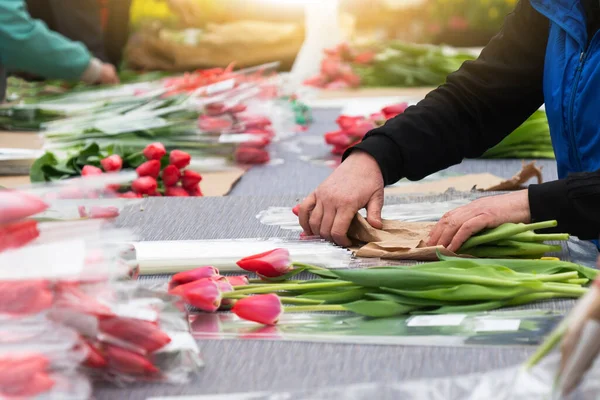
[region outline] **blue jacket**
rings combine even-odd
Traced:
[[[579,1],[559,0],[531,0],[532,7],[548,18],[550,24],[543,79],[544,97],[558,169],[559,177],[563,178],[574,172],[590,172],[600,169],[600,36],[597,32],[592,38],[588,37],[585,12]]]

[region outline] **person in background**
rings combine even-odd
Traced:
[[[44,21],[51,30],[55,31],[72,40],[82,42],[94,56],[104,62],[113,64],[118,69],[121,63],[123,50],[129,37],[129,16],[132,0],[26,0],[28,11],[32,17]],[[105,10],[108,15],[103,15]]]
[[[299,222],[307,235],[318,235],[342,245],[351,245],[346,233],[358,209],[366,207],[368,221],[374,228],[382,228],[381,213],[385,187],[404,177],[415,181],[462,161],[464,157],[476,158],[498,143],[545,103],[560,180],[531,186],[527,189],[504,195],[483,198],[447,213],[431,231],[427,244],[444,246],[453,251],[458,250],[464,241],[477,232],[509,222],[518,223],[546,220],[558,220],[558,231],[566,232],[585,240],[596,240],[600,234],[600,113],[600,6],[598,0],[521,0],[505,21],[503,28],[486,46],[477,60],[465,63],[457,72],[449,75],[445,84],[428,94],[425,99],[380,127],[369,132],[361,143],[348,150],[341,165],[311,194],[300,205]]]
[[[6,70],[20,71],[52,79],[78,80],[92,84],[101,83],[110,84],[119,82],[114,66],[103,62],[93,56],[83,44],[71,41],[63,36],[48,29],[43,22],[33,19],[27,12],[25,2],[21,0],[0,0],[0,102],[4,100],[6,85]]]

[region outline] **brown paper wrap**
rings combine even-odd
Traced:
[[[447,250],[443,246],[426,247],[425,240],[436,222],[407,222],[388,220],[383,220],[383,229],[380,230],[372,227],[361,215],[357,214],[349,228],[348,235],[356,245],[352,250],[359,257],[401,260],[434,261],[438,260],[437,249],[447,256],[456,256],[456,254]]]

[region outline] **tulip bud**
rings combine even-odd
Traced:
[[[293,214],[297,216],[299,215],[299,209],[300,205],[297,205],[292,208],[292,210]]]
[[[141,355],[126,349],[112,345],[105,345],[105,353],[109,368],[124,374],[137,375],[152,375],[160,372],[157,367],[152,364],[148,359]]]
[[[173,165],[169,165],[163,169],[162,174],[162,179],[165,185],[165,186],[169,187],[171,186],[175,186],[179,180],[181,176],[180,170],[175,166]]]
[[[242,275],[238,276],[227,276],[226,278],[232,286],[244,286],[249,285],[249,280],[247,275]]]
[[[141,177],[133,181],[131,186],[132,186],[133,191],[139,194],[144,194],[148,195],[156,192],[157,188],[157,183],[154,178],[149,176],[144,176],[146,177]]]
[[[0,211],[0,225],[6,223],[19,220],[39,213],[47,209],[48,205],[38,197],[14,190],[0,190]]]
[[[38,222],[34,220],[24,220],[2,225],[0,225],[0,252],[9,249],[21,248],[39,237],[40,233],[38,227]]]
[[[216,282],[209,278],[202,279],[178,286],[171,291],[171,294],[180,296],[187,303],[201,310],[209,312],[216,312],[221,305],[222,295]]]
[[[187,191],[183,188],[178,186],[169,186],[171,187],[166,187],[165,191],[165,195],[171,197],[189,197],[189,195]]]
[[[156,179],[159,175],[161,166],[160,161],[156,160],[150,160],[141,164],[136,170],[139,177],[149,176]]]
[[[207,116],[205,115],[201,115],[198,121],[198,125],[201,130],[207,132],[221,132],[230,129],[233,124],[231,120],[223,118]]]
[[[270,120],[266,117],[262,116],[248,115],[241,115],[237,117],[239,121],[243,122],[245,129],[263,129],[268,126],[272,124]]]
[[[186,152],[179,150],[173,150],[170,154],[169,160],[170,164],[171,164],[180,169],[182,169],[188,166],[191,160],[191,156]]]
[[[282,303],[277,295],[271,293],[271,294],[256,295],[237,300],[233,307],[232,311],[239,317],[243,319],[267,325],[276,325],[283,312]]]
[[[102,175],[103,171],[99,168],[91,165],[86,165],[82,168],[81,175],[84,176],[89,176]]]
[[[101,164],[105,172],[117,172],[121,170],[123,162],[122,158],[118,155],[114,154],[100,161]]]
[[[273,250],[240,259],[237,263],[239,267],[247,271],[253,272],[266,277],[278,277],[287,273],[293,269],[288,249],[278,248]]]
[[[242,164],[263,164],[269,162],[270,158],[268,151],[250,146],[246,146],[242,145],[237,148],[234,154],[235,162]]]
[[[94,206],[90,207],[89,211],[83,206],[79,206],[78,209],[80,217],[83,218],[103,219],[114,218],[119,217],[120,213],[118,208],[113,206],[102,207],[100,206]]]
[[[142,197],[140,195],[135,193],[131,191],[130,191],[123,193],[119,194],[119,197],[122,198],[138,198]]]
[[[196,187],[197,187],[200,182],[202,179],[202,177],[198,172],[190,170],[184,170],[181,179],[183,188],[187,190],[192,190]]]
[[[188,190],[187,191],[189,195],[189,196],[196,197],[202,197],[203,195],[203,194],[199,186],[197,186],[193,188]]]
[[[195,281],[200,279],[209,278],[216,275],[220,275],[218,269],[212,266],[204,266],[187,271],[180,272],[172,276],[171,280],[169,282],[169,292],[173,289],[178,286]]]
[[[102,332],[122,341],[127,342],[142,349],[147,352],[150,353],[162,348],[171,342],[171,337],[162,331],[158,325],[152,322],[133,318],[113,317],[102,317],[98,319],[98,329]]]
[[[162,157],[166,155],[166,151],[165,147],[162,143],[158,142],[157,142],[147,145],[146,148],[143,150],[143,154],[147,160],[160,160]]]

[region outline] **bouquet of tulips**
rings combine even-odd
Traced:
[[[382,108],[380,112],[374,113],[368,116],[355,116],[341,115],[335,120],[339,128],[338,130],[325,133],[324,137],[326,143],[333,146],[331,153],[334,155],[342,155],[349,148],[360,142],[369,131],[384,124],[387,120],[403,113],[408,106],[407,102],[387,106]]]
[[[65,161],[59,161],[53,153],[46,153],[32,165],[30,176],[32,182],[49,181],[73,178],[78,176],[89,177],[118,173],[124,169],[135,169],[137,177],[130,182],[108,186],[106,190],[112,190],[115,196],[126,198],[139,198],[143,196],[203,196],[199,185],[202,177],[198,172],[188,169],[192,157],[186,152],[179,150],[173,150],[167,154],[164,144],[158,142],[147,145],[141,153],[131,153],[118,146],[111,146],[102,150],[98,144],[92,143]],[[81,214],[82,218],[89,215],[85,210]]]
[[[408,314],[438,314],[483,311],[556,298],[576,298],[587,292],[586,285],[598,275],[597,270],[569,262],[549,260],[481,259],[465,259],[439,256],[443,261],[409,266],[391,266],[356,269],[327,270],[319,267],[291,261],[288,250],[280,248],[238,260],[238,267],[258,275],[259,279],[250,279],[246,276],[222,277],[214,267],[202,267],[174,275],[169,284],[170,293],[180,296],[185,302],[205,312],[214,312],[221,309],[229,309],[241,318],[269,325],[276,324],[283,312],[314,312],[327,311],[350,312],[372,318],[384,318]],[[301,272],[313,274],[313,280],[293,280]]]
[[[29,188],[18,191],[8,190],[0,191],[0,319],[9,322],[13,330],[21,328],[27,330],[32,318],[41,323],[42,333],[57,326],[67,334],[58,336],[64,341],[53,345],[60,348],[64,356],[74,360],[67,372],[85,372],[88,376],[118,382],[142,381],[183,382],[202,365],[196,344],[189,333],[184,308],[175,297],[142,289],[133,280],[139,271],[133,248],[125,244],[134,238],[127,231],[111,228],[101,216],[109,214],[106,209],[81,206],[86,212],[97,215],[67,221],[43,218],[43,214],[66,193],[72,196],[74,186],[82,194],[109,191],[106,187],[120,183],[129,176],[115,173]],[[3,387],[4,382],[10,382],[10,366],[25,368],[21,380],[36,378],[42,369],[37,395],[63,389],[62,382],[78,383],[71,375],[54,377],[60,370],[45,353],[46,347],[40,341],[41,351],[37,350],[35,343],[7,356],[5,365],[0,351],[0,389],[12,394],[25,388]],[[71,397],[70,391],[59,398],[88,398],[80,393]],[[9,337],[0,331],[0,349],[4,339]],[[32,360],[23,357],[38,353],[39,357]],[[83,390],[79,384],[73,390]],[[25,399],[33,396],[22,394]]]

